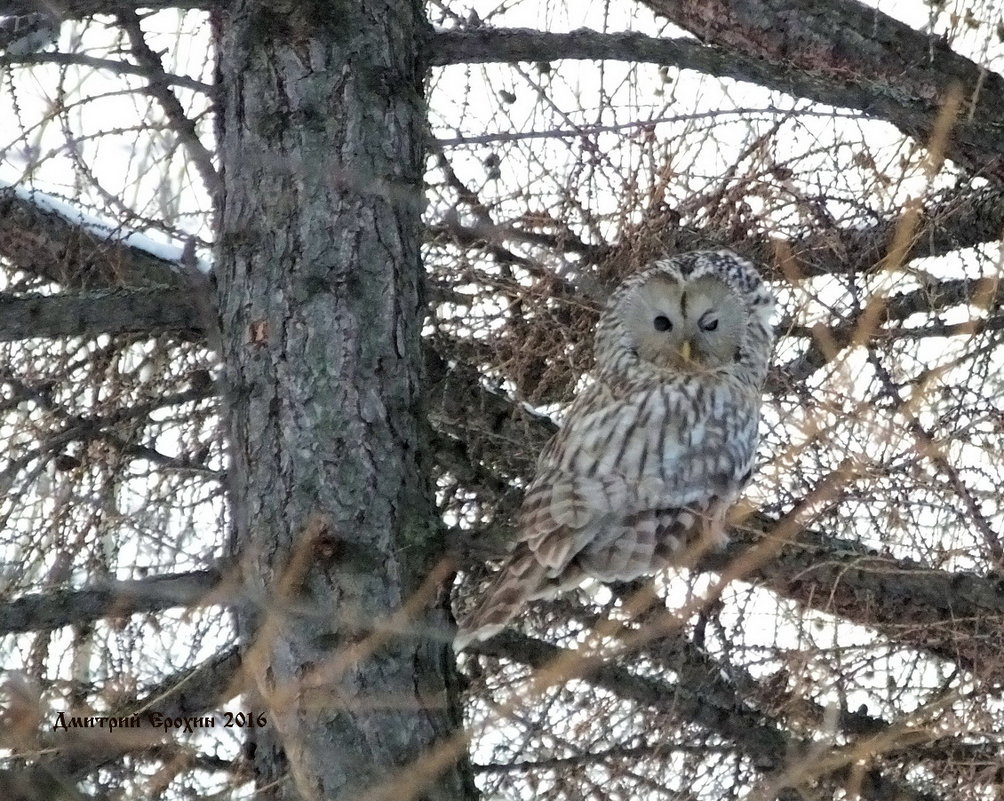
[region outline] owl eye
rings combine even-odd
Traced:
[[[662,332],[672,330],[672,322],[664,315],[655,316],[653,323],[655,330]]]
[[[702,319],[699,323],[701,329],[708,332],[715,331],[718,327],[718,318],[707,318],[706,319]]]

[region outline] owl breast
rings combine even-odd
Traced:
[[[741,479],[749,470],[755,453],[758,416],[757,400],[741,386],[717,385],[702,386],[693,381],[683,388],[678,381],[627,395],[595,411],[570,416],[561,453],[545,453],[538,468],[540,472],[555,468],[570,475],[597,477],[624,484],[624,512],[629,513],[665,506],[669,502],[678,507],[698,503],[711,495],[734,497],[741,488]],[[598,387],[597,394],[606,392]]]

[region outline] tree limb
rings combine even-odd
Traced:
[[[961,92],[962,105],[944,154],[974,174],[1004,180],[1004,128],[999,109],[1004,107],[1004,78],[952,51],[945,40],[922,33],[872,7],[853,0],[721,0],[710,15],[704,0],[642,0],[644,5],[702,39],[729,52],[730,76],[830,105],[857,109],[869,117],[887,120],[905,134],[925,145],[932,136],[942,107],[952,92]]]
[[[206,189],[211,197],[219,197],[223,189],[221,178],[213,164],[212,155],[199,138],[194,122],[187,115],[179,100],[170,87],[170,80],[164,70],[160,57],[150,47],[146,41],[137,12],[133,10],[124,10],[117,14],[117,20],[129,39],[133,56],[148,73],[149,91],[159,102],[173,130],[187,151],[202,179]]]
[[[812,0],[725,0],[712,15],[701,0],[643,0],[650,9],[700,36],[704,44],[687,39],[662,39],[634,33],[601,33],[584,29],[559,35],[527,29],[482,29],[434,32],[429,54],[433,65],[572,59],[612,59],[668,65],[755,84],[830,105],[859,110],[867,116],[888,121],[905,134],[925,144],[931,136],[942,105],[950,91],[961,90],[965,109],[956,122],[945,154],[974,173],[1004,180],[1004,127],[997,110],[1004,105],[1004,78],[951,51],[946,45],[870,7],[848,0],[835,4]]]
[[[878,630],[894,642],[930,653],[987,678],[1004,676],[1000,645],[1004,635],[1004,580],[1000,576],[938,570],[914,561],[880,554],[854,541],[835,538],[807,529],[779,552],[776,558],[757,567],[748,577],[781,597],[793,600],[806,607]],[[703,561],[702,569],[720,570],[776,525],[770,517],[756,516],[745,521],[726,550]]]
[[[176,262],[168,261],[116,238],[114,230],[107,235],[94,231],[20,195],[11,188],[0,188],[0,255],[28,274],[59,284],[67,289],[154,286],[190,287],[191,281]]]
[[[204,336],[199,310],[186,294],[174,288],[154,287],[134,289],[113,289],[52,295],[12,295],[0,292],[0,342],[21,340],[33,338],[93,337],[103,334],[140,334],[153,335],[164,332],[174,332],[194,338]]]
[[[231,603],[236,598],[219,568],[156,576],[130,581],[110,581],[93,584],[78,590],[60,590],[44,593],[27,594],[0,606],[0,635],[34,631],[49,631],[68,625],[78,625],[109,617],[126,617],[133,614],[155,612],[176,607],[194,608],[199,606]]]
[[[63,20],[74,19],[82,19],[96,15],[112,15],[124,10],[199,9],[209,9],[213,4],[208,0],[69,0],[58,4],[45,4],[50,8],[58,8],[58,17]],[[0,17],[26,15],[36,13],[40,4],[38,0],[7,0],[0,4]]]
[[[73,65],[96,69],[105,70],[115,75],[133,75],[150,79],[152,74],[150,70],[145,67],[113,59],[106,59],[79,53],[46,52],[34,53],[17,56],[9,54],[0,56],[0,65],[25,66],[46,64]],[[177,86],[193,90],[208,95],[213,91],[213,86],[186,75],[180,75],[161,71],[162,79],[170,86]]]
[[[732,742],[764,777],[783,777],[787,769],[798,766],[809,771],[813,777],[842,783],[851,775],[853,765],[837,759],[832,765],[820,761],[820,770],[813,770],[813,760],[825,755],[810,742],[788,737],[777,722],[750,709],[739,694],[718,675],[710,675],[704,670],[680,670],[675,683],[637,675],[618,665],[597,659],[583,666],[583,679],[620,697],[697,725]],[[503,658],[546,672],[559,662],[575,661],[576,654],[545,642],[510,631],[506,631],[489,640],[472,647],[476,653]],[[860,789],[861,797],[872,799],[896,798],[914,801],[934,801],[935,797],[886,776],[877,768],[872,768]],[[784,800],[804,797],[795,792],[789,793],[782,790],[777,797]],[[709,700],[709,681],[716,685],[715,700]]]

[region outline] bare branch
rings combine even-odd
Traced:
[[[609,59],[662,64],[756,84],[833,106],[857,109],[868,116],[889,121],[905,134],[924,142],[929,138],[946,91],[957,84],[969,97],[967,113],[954,127],[948,155],[977,174],[1004,178],[1004,129],[996,110],[1004,105],[1004,79],[947,49],[941,43],[872,9],[849,1],[838,4],[834,13],[824,12],[828,5],[810,2],[724,3],[731,15],[715,14],[712,26],[703,3],[668,0],[644,0],[650,8],[702,36],[703,44],[689,39],[662,39],[634,33],[602,33],[586,30],[556,35],[529,29],[482,29],[435,32],[429,52],[432,65],[572,59]],[[854,42],[844,50],[834,48],[830,39],[836,34]]]
[[[826,753],[812,748],[811,742],[801,742],[787,736],[776,722],[750,709],[739,694],[718,676],[703,669],[679,671],[675,684],[634,674],[615,664],[597,662],[584,673],[585,680],[620,697],[658,710],[711,731],[733,743],[764,776],[783,775],[785,769],[795,765],[818,776],[838,782],[846,781],[854,766],[847,760],[837,760],[831,767]],[[575,655],[543,641],[507,631],[473,648],[477,653],[507,659],[544,672],[559,661],[575,659]],[[884,776],[880,770],[872,769],[860,789],[861,797],[869,799],[897,798],[914,801],[935,801],[936,797]],[[709,700],[709,682],[715,684],[720,698]],[[802,797],[782,791],[777,797],[785,799]],[[819,759],[819,770],[813,770],[813,761]]]
[[[69,288],[94,288],[154,285],[188,287],[191,281],[177,263],[164,260],[138,247],[133,247],[111,235],[102,235],[18,194],[11,188],[1,188],[0,193],[0,255],[22,271]]]
[[[100,334],[130,334],[153,335],[169,331],[192,337],[202,337],[203,329],[199,310],[188,295],[171,288],[155,288],[107,290],[59,295],[32,295],[14,296],[0,292],[0,342],[22,340],[36,337],[55,338],[70,336],[94,337]]]
[[[63,66],[74,65],[107,71],[119,75],[134,75],[152,80],[155,74],[148,68],[112,59],[99,58],[80,53],[45,52],[17,56],[6,54],[0,57],[0,65],[25,66],[40,64],[55,64]],[[213,89],[211,85],[188,76],[160,71],[159,76],[167,85],[185,88],[207,94],[212,93]]]
[[[131,43],[133,55],[141,66],[148,72],[150,92],[160,103],[175,132],[187,150],[211,197],[219,197],[222,190],[222,182],[213,164],[212,155],[199,138],[194,122],[188,118],[180,102],[170,88],[170,82],[164,70],[159,56],[150,48],[145,39],[138,14],[133,10],[120,12],[117,16],[119,24],[125,31]]]
[[[854,0],[726,0],[716,6],[716,14],[710,16],[702,0],[642,0],[648,8],[696,34],[702,41],[727,49],[731,77],[831,105],[858,109],[868,116],[889,121],[902,132],[925,144],[931,138],[940,110],[951,92],[962,91],[963,109],[953,128],[946,155],[973,173],[1004,181],[1004,130],[999,111],[1004,104],[1004,78],[952,51],[945,41],[913,29],[876,9]]]
[[[750,576],[773,592],[813,609],[877,629],[896,642],[926,651],[985,676],[1004,676],[1004,663],[999,646],[1004,634],[1004,588],[1000,577],[938,570],[913,561],[879,554],[852,540],[844,540],[807,529],[783,549],[774,560],[759,566]],[[772,519],[757,516],[745,522],[726,552],[708,558],[701,567],[718,570],[775,525]]]
[[[109,617],[125,617],[133,614],[158,611],[176,607],[194,608],[206,604],[227,604],[234,599],[233,593],[224,591],[223,574],[219,568],[151,577],[132,581],[110,581],[76,590],[24,595],[0,607],[0,635],[31,631],[47,631],[70,625],[77,625]]]
[[[208,9],[212,4],[204,0],[72,0],[57,4],[60,19],[82,19],[96,15],[111,15],[125,11],[172,9]],[[16,16],[32,14],[38,12],[39,0],[8,0],[0,4],[0,16]]]

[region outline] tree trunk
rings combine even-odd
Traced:
[[[421,411],[420,328],[422,323],[420,241],[424,123],[421,4],[415,0],[363,0],[357,3],[266,3],[238,0],[219,18],[221,96],[220,160],[226,186],[221,210],[218,262],[220,310],[232,446],[233,540],[255,608],[240,615],[246,689],[254,724],[250,754],[262,796],[275,799],[411,798],[447,799],[471,797],[467,769],[443,758],[444,770],[415,770],[434,748],[460,728],[446,639],[428,633],[442,627],[439,587],[427,588],[402,627],[400,613],[436,566],[442,541],[430,493]]]

